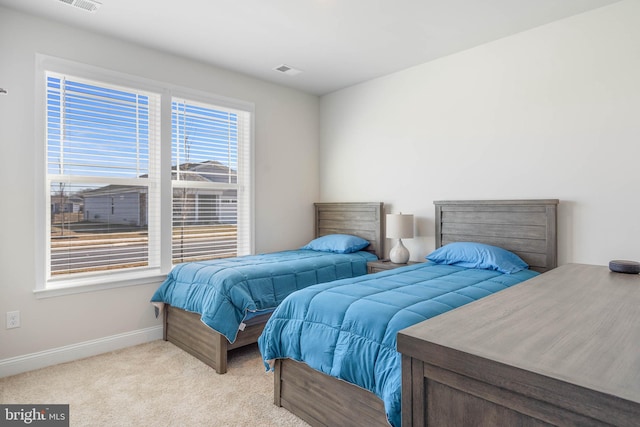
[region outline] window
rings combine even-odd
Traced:
[[[152,230],[158,226],[158,218],[148,217],[148,202],[154,203],[159,198],[158,185],[158,156],[159,138],[154,129],[158,127],[160,95],[49,72],[46,76],[47,95],[46,120],[47,185],[50,210],[48,224],[48,276],[52,278],[77,274],[141,267],[159,267],[159,251]]]
[[[239,171],[245,170],[246,157],[242,152],[244,148],[237,143],[242,126],[241,119],[237,113],[182,99],[173,98],[172,103],[172,164],[173,210],[172,255],[174,263],[235,256],[239,253],[249,253],[249,248],[241,245],[247,243],[247,239],[238,237],[238,233],[242,234],[242,227],[238,226],[238,194]]]
[[[183,89],[167,90],[165,85],[49,58],[43,57],[41,68],[44,83],[43,144],[44,171],[39,230],[45,247],[37,256],[42,267],[38,286],[40,290],[99,283],[127,282],[165,274],[174,263],[250,254],[252,248],[251,193],[251,106]]]

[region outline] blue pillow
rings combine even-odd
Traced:
[[[320,237],[313,240],[300,249],[308,249],[317,251],[339,253],[351,253],[356,252],[368,246],[370,242],[357,236],[342,234],[333,234]]]
[[[485,244],[470,242],[454,242],[441,247],[426,256],[427,260],[440,264],[446,264],[469,268],[473,268],[495,270],[506,274],[515,273],[522,270],[528,269],[529,266],[519,257],[515,254],[511,252],[501,248]]]

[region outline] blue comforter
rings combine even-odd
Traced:
[[[202,322],[223,335],[233,344],[235,340],[240,326],[247,315],[257,312],[272,310],[290,293],[314,284],[367,274],[367,262],[377,259],[373,254],[362,251],[349,254],[339,254],[306,250],[292,250],[265,254],[179,264],[173,268],[164,282],[151,298],[151,303],[167,303],[175,307],[201,314]]]
[[[312,286],[292,294],[275,310],[258,341],[267,369],[274,358],[287,358],[304,362],[314,369],[357,385],[376,394],[384,403],[388,421],[394,426],[401,426],[401,356],[396,350],[396,334],[402,329],[509,287],[539,274],[527,269],[514,274],[505,274],[490,270],[469,269],[455,266],[421,263],[371,275]]]

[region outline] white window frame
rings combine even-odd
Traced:
[[[36,282],[34,291],[37,297],[48,297],[151,283],[160,283],[173,266],[171,253],[172,235],[171,127],[171,102],[174,97],[187,99],[211,105],[234,109],[249,113],[248,138],[249,164],[237,197],[243,197],[248,206],[242,217],[242,230],[238,219],[238,234],[242,233],[250,254],[254,252],[254,104],[174,85],[45,55],[36,54],[36,62],[35,168],[36,188],[35,213],[35,266]],[[46,139],[46,75],[48,71],[100,82],[154,92],[161,95],[160,134],[160,196],[158,209],[160,213],[160,230],[159,235],[160,263],[158,267],[129,271],[109,271],[87,274],[77,274],[70,277],[50,280],[48,272],[47,218],[46,193],[47,178]]]

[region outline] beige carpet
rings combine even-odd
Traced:
[[[114,352],[0,379],[0,402],[6,404],[70,404],[70,426],[304,426],[308,425],[284,409],[273,405],[273,373],[265,373],[256,344],[235,350],[229,357],[228,373],[220,375],[204,364],[172,344],[160,340]]]

